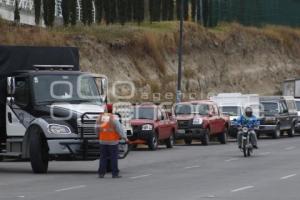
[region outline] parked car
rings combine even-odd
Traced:
[[[289,137],[293,137],[295,133],[295,128],[298,122],[297,109],[295,101],[293,97],[273,96],[267,97],[260,97],[260,101],[262,109],[262,116],[259,128],[257,131],[258,136],[265,134],[271,136],[275,139],[280,138],[280,136],[284,134],[285,131],[287,131]]]
[[[177,130],[177,126],[176,121],[170,118],[170,114],[167,113],[162,109],[158,106],[151,104],[141,104],[143,105],[133,106],[133,118],[130,122],[133,130],[133,135],[128,137],[132,144],[136,145],[141,144],[147,144],[150,150],[157,150],[159,143],[164,143],[167,148],[172,148],[175,140],[174,137]]]
[[[211,137],[217,137],[221,144],[226,144],[227,142],[228,130],[230,125],[230,121],[228,117],[222,116],[216,103],[212,101],[204,100],[206,101],[198,101],[184,102],[176,104],[174,111],[175,116],[177,121],[178,129],[176,133],[176,139],[184,139],[185,144],[191,144],[193,139],[200,139],[203,145],[208,145]]]

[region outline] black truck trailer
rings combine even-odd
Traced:
[[[48,162],[51,160],[93,160],[98,158],[99,154],[97,136],[95,132],[95,125],[97,117],[106,110],[106,106],[105,101],[107,88],[107,80],[105,76],[81,72],[79,64],[79,52],[77,48],[67,47],[38,47],[16,46],[0,46],[0,160],[8,158],[13,158],[31,161],[33,173],[46,173],[48,169]]]

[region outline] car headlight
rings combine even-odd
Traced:
[[[48,132],[52,134],[71,134],[71,131],[69,127],[62,125],[54,124],[50,124],[48,127]]]
[[[202,118],[194,118],[193,121],[193,125],[201,125],[203,121]]]
[[[142,126],[142,130],[152,130],[153,129],[153,125],[149,124],[146,124]]]

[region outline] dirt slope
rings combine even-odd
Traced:
[[[208,93],[223,92],[233,92],[256,93],[267,95],[280,93],[282,80],[300,76],[300,29],[293,29],[282,27],[247,28],[236,24],[226,24],[213,29],[205,29],[195,24],[187,23],[185,27],[184,40],[184,72],[183,87],[185,93],[195,93],[198,98],[206,98]],[[76,46],[80,48],[81,58],[81,63],[83,70],[105,74],[109,77],[111,85],[115,81],[132,81],[137,89],[135,99],[142,99],[147,100],[147,96],[143,92],[155,93],[161,92],[162,96],[168,92],[174,92],[176,84],[177,62],[178,26],[175,22],[156,24],[145,24],[141,26],[129,25],[124,27],[116,25],[112,26],[85,27],[44,29],[29,27],[19,27],[0,21],[0,44],[43,45],[55,46],[60,45]],[[126,87],[118,87],[116,91],[126,95]],[[153,100],[152,95],[148,100]],[[112,97],[113,101],[118,99]]]

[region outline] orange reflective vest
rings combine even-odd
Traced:
[[[120,140],[120,136],[119,135],[116,131],[114,127],[113,120],[113,115],[111,114],[102,114],[104,115],[100,116],[100,127],[98,135],[99,136],[99,140],[103,142],[116,142]]]

